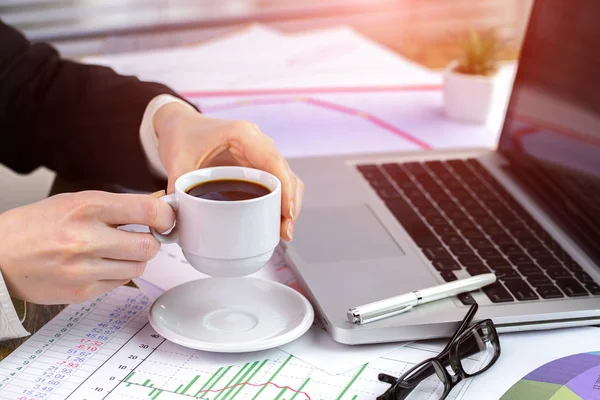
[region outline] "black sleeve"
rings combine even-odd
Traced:
[[[151,99],[160,94],[177,95],[166,86],[156,83],[142,82],[135,77],[119,75],[109,68],[82,64],[62,59],[54,48],[47,44],[40,43],[32,44],[19,32],[0,21],[0,162],[18,173],[28,173],[41,166],[45,166],[65,178],[77,181],[89,181],[115,183],[142,190],[156,186],[156,182],[149,170],[139,137],[139,129],[144,110]]]

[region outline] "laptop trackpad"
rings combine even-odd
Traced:
[[[293,243],[297,253],[306,263],[322,263],[371,259],[391,258],[406,255],[403,251],[367,205],[352,206],[312,209],[308,208],[303,210],[295,228],[296,233]]]

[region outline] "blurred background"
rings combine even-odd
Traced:
[[[533,0],[0,0],[0,19],[20,29],[30,40],[51,42],[65,57],[75,59],[91,55],[113,54],[199,43],[252,23],[258,23],[285,33],[291,33],[342,25],[351,26],[355,31],[411,60],[432,69],[443,68],[461,52],[455,40],[455,34],[472,29],[497,28],[506,44],[501,57],[507,60],[516,60]],[[26,177],[18,176],[0,165],[0,190],[3,194],[0,204],[1,211],[46,197],[55,176],[49,171],[41,169]]]

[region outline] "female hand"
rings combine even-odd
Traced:
[[[154,257],[161,245],[150,233],[127,232],[116,227],[125,224],[140,224],[153,227],[159,231],[164,231],[172,227],[175,217],[173,210],[166,203],[148,195],[118,194],[92,191],[57,195],[29,205],[10,210],[0,215],[0,269],[11,296],[36,304],[67,304],[81,302],[122,285],[143,273],[146,263]]]
[[[168,193],[174,192],[174,183],[179,176],[195,169],[218,165],[239,165],[259,169],[274,174],[282,183],[282,204],[281,237],[285,240],[293,240],[294,223],[300,212],[304,191],[304,184],[291,170],[287,162],[277,150],[273,140],[262,132],[255,124],[244,121],[233,121],[210,118],[182,104],[170,103],[160,108],[155,114],[153,123],[158,136],[160,158],[168,173]]]

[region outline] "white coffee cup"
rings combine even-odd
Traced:
[[[176,211],[176,224],[168,234],[162,234],[151,229],[152,234],[162,243],[178,243],[190,265],[202,273],[216,277],[235,277],[249,275],[261,269],[271,257],[280,240],[281,206],[281,184],[278,178],[267,172],[245,167],[230,166],[199,169],[183,175],[176,180],[174,194],[160,197]],[[199,198],[185,192],[190,188],[204,182],[225,179],[243,180],[257,183],[269,189],[270,193],[253,199],[234,201],[222,201]]]

